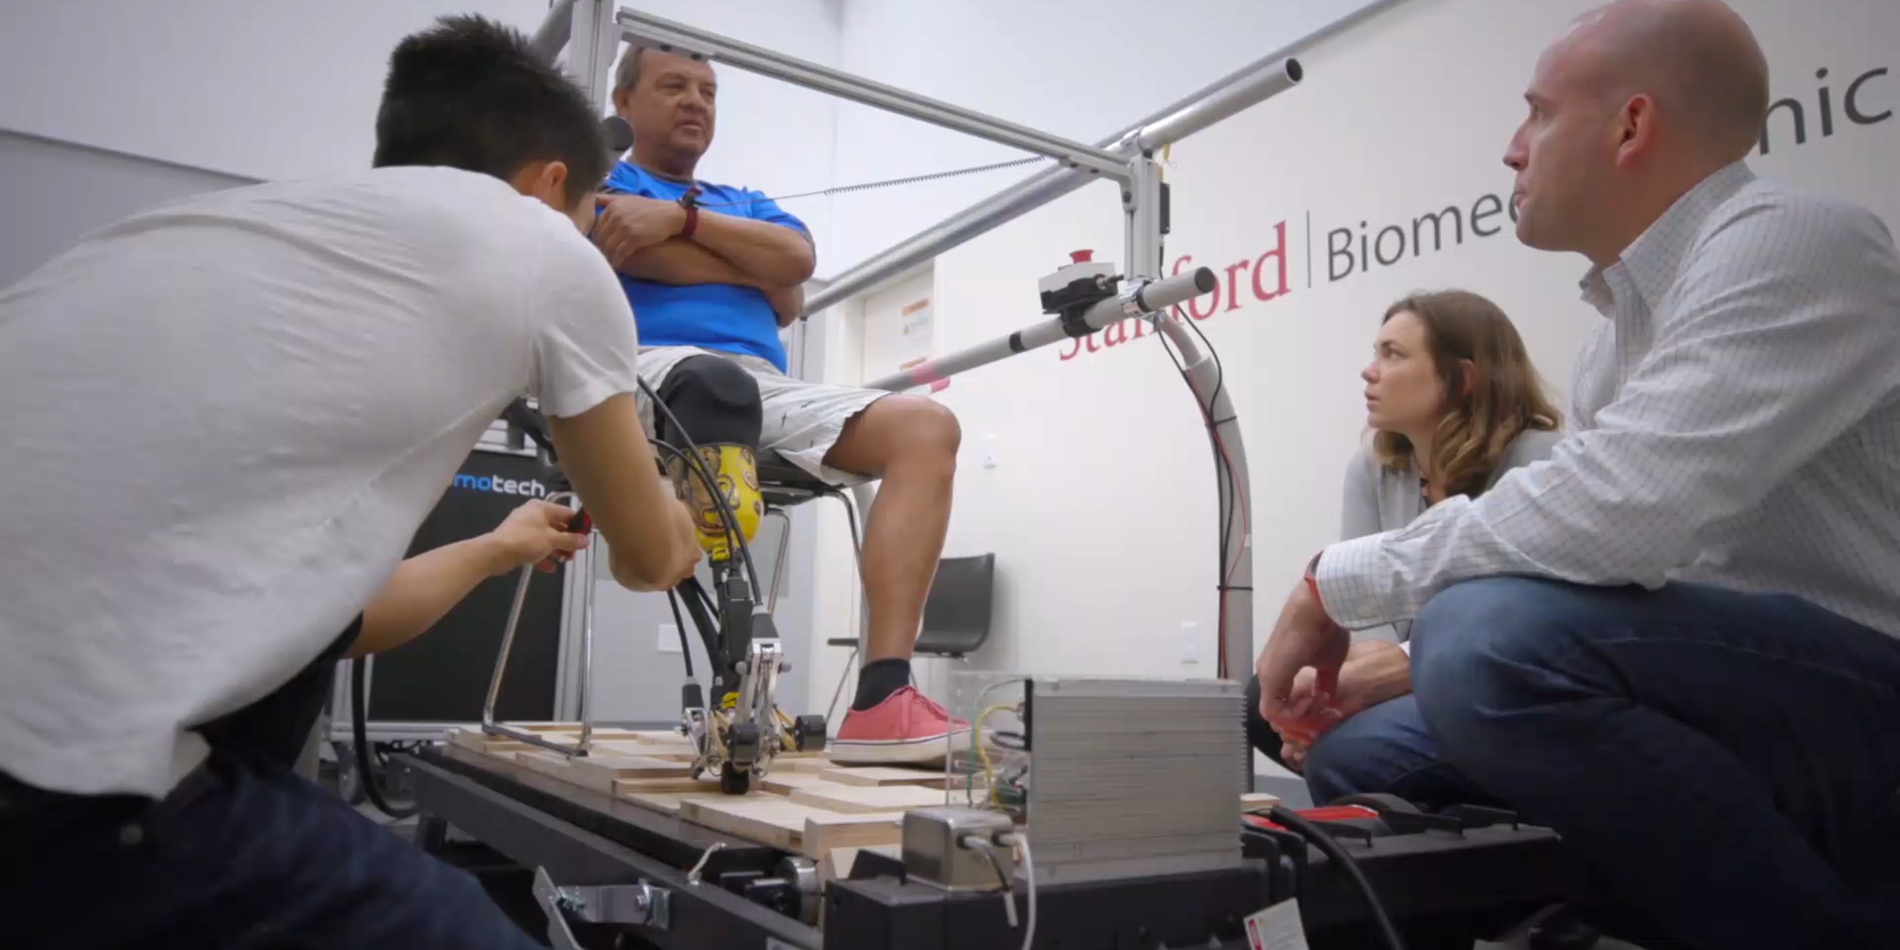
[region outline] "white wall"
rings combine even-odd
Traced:
[[[1169,6],[1148,0],[953,0],[847,0],[838,65],[844,70],[1089,144],[1287,43],[1291,43],[1367,5],[1370,0],[1182,0]],[[847,185],[1027,157],[1024,152],[854,104],[839,104],[835,181]],[[834,274],[1013,182],[1048,166],[1037,165],[833,199],[836,237],[821,249],[821,273]]]
[[[365,166],[373,151],[373,124],[389,52],[401,37],[448,13],[478,13],[532,32],[548,8],[547,0],[327,0],[320,2],[209,0],[46,2],[6,2],[0,22],[0,127],[263,180],[306,176]],[[823,98],[749,76],[727,76],[718,143],[703,170],[710,175],[773,190],[804,190],[829,184],[833,106]],[[838,32],[833,0],[646,0],[627,5],[825,63],[835,62]]]
[[[1492,296],[1513,316],[1542,372],[1562,395],[1576,346],[1599,317],[1577,299],[1583,259],[1531,251],[1515,242],[1503,206],[1512,178],[1500,155],[1522,112],[1520,94],[1536,56],[1588,0],[1413,0],[1305,53],[1307,83],[1174,149],[1175,226],[1167,261],[1189,256],[1223,275],[1218,309],[1203,301],[1197,322],[1221,355],[1251,457],[1257,650],[1306,559],[1337,536],[1342,470],[1363,435],[1360,371],[1384,306],[1415,288],[1466,287]],[[1006,590],[998,604],[996,643],[977,664],[1039,672],[1213,675],[1214,474],[1208,444],[1184,386],[1150,333],[1136,340],[1127,327],[1082,346],[1054,346],[960,376],[938,398],[956,410],[966,431],[948,554],[996,551]],[[1767,0],[1735,0],[1762,37],[1775,71],[1775,94],[1805,101],[1807,143],[1795,146],[1788,107],[1770,117],[1771,153],[1752,162],[1758,172],[1863,201],[1900,230],[1900,55],[1886,39],[1900,33],[1900,7],[1882,0],[1833,0],[1808,11]],[[954,351],[1028,323],[1035,282],[1074,248],[1095,247],[1101,259],[1121,256],[1120,214],[1113,188],[1098,184],[940,257],[935,263],[940,352]],[[1361,221],[1369,238],[1396,224],[1409,244],[1403,258],[1362,272],[1328,251],[1329,234],[1344,228],[1357,264]],[[1446,219],[1444,248],[1410,249],[1415,220],[1448,207],[1462,208],[1463,243]],[[1196,621],[1205,640],[1198,665],[1180,664],[1181,622]],[[1871,125],[1846,118],[1845,89],[1863,75],[1856,106]],[[1821,85],[1828,86],[1832,135],[1822,134]],[[1000,464],[987,470],[979,457],[993,439]],[[1266,300],[1255,293],[1253,271],[1264,261]],[[1284,255],[1287,292],[1279,296],[1278,256]],[[1472,231],[1473,208],[1490,237]]]

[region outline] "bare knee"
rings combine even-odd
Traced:
[[[915,396],[895,395],[879,400],[866,414],[866,435],[878,444],[886,464],[935,463],[953,466],[961,441],[961,428],[956,416],[948,408],[933,400]]]
[[[902,428],[905,434],[902,439],[914,450],[953,460],[960,448],[961,440],[960,422],[952,411],[936,401],[919,397],[898,397],[906,400],[903,411],[908,415]]]

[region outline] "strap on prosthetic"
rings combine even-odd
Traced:
[[[664,414],[656,414],[657,438],[684,450],[689,441],[698,445],[701,463],[717,483],[747,543],[753,539],[765,513],[757,475],[756,451],[762,427],[762,408],[757,383],[743,368],[728,360],[710,355],[689,357],[673,367],[657,392],[685,432],[676,431]],[[734,547],[718,507],[703,481],[692,473],[680,457],[668,457],[665,467],[680,497],[687,500],[696,520],[701,547],[714,562],[731,559]]]

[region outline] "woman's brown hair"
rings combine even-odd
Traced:
[[[1405,311],[1414,314],[1423,326],[1435,371],[1445,388],[1447,407],[1437,426],[1426,467],[1445,496],[1479,493],[1514,439],[1525,430],[1556,430],[1561,424],[1561,415],[1547,397],[1522,340],[1511,321],[1495,303],[1476,293],[1453,290],[1411,295],[1389,306],[1382,323]],[[1400,470],[1412,467],[1413,447],[1407,436],[1379,430],[1373,437],[1373,453],[1383,466]]]

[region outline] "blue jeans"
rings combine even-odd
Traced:
[[[136,947],[334,950],[535,950],[539,944],[504,915],[473,877],[430,856],[288,770],[255,763],[220,751],[161,802],[130,796],[74,797],[32,789],[0,775],[0,837],[12,860],[0,863],[0,934],[16,950],[129,950]]]
[[[1498,802],[1558,831],[1627,907],[1691,944],[1709,948],[1900,947],[1900,642],[1792,596],[1743,594],[1700,585],[1672,584],[1658,590],[1586,587],[1526,578],[1492,578],[1458,584],[1434,597],[1412,626],[1414,695],[1362,712],[1325,735],[1308,754],[1306,773],[1316,803],[1357,792],[1391,792],[1426,805]]]

